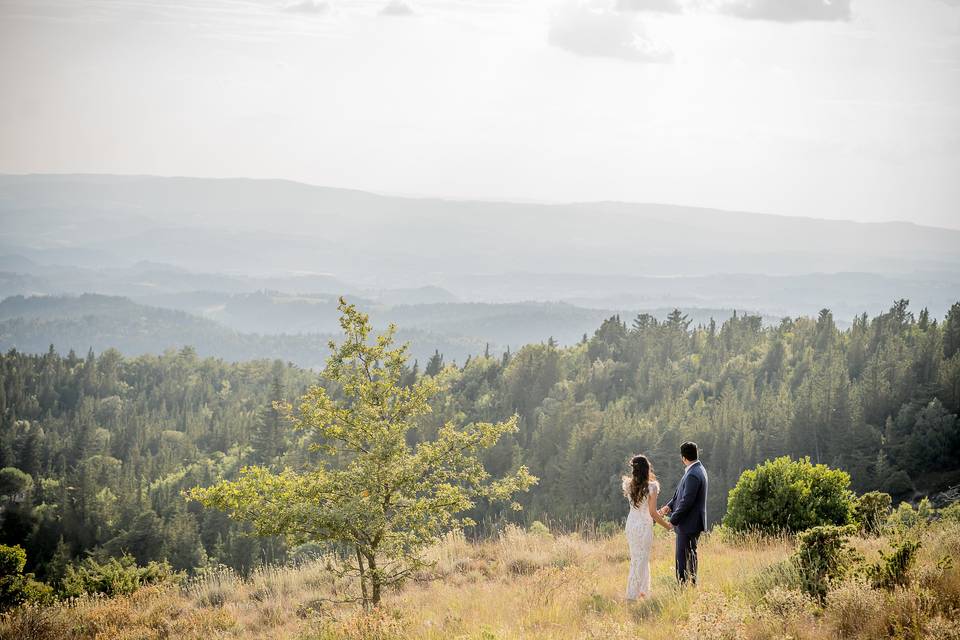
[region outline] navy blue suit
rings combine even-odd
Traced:
[[[708,484],[707,474],[703,466],[698,460],[690,465],[681,480],[673,497],[667,504],[670,509],[670,520],[676,534],[676,571],[678,580],[683,583],[689,580],[696,585],[697,561],[697,543],[699,536],[706,528],[706,503]]]

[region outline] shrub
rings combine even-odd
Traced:
[[[821,525],[845,525],[851,522],[854,508],[853,493],[849,490],[850,478],[846,472],[829,468],[825,465],[813,465],[808,458],[794,461],[787,456],[760,464],[756,469],[745,471],[729,494],[727,513],[723,521],[724,525],[739,531],[754,529],[769,533],[781,531],[797,532]]]
[[[927,639],[923,634],[924,623],[931,618],[936,605],[937,595],[927,589],[919,588],[895,588],[886,599],[886,619],[888,630],[887,637],[911,639]]]
[[[67,638],[75,637],[74,626],[64,608],[56,606],[39,606],[27,603],[0,616],[0,640],[63,640]]]
[[[921,542],[914,540],[902,540],[888,556],[881,551],[881,557],[880,562],[867,568],[866,574],[874,588],[892,589],[897,586],[905,586],[909,580],[909,572],[916,558]]]
[[[867,638],[883,637],[885,633],[886,621],[884,597],[882,593],[875,591],[861,581],[849,581],[843,583],[827,595],[825,608],[827,617],[840,632],[839,637],[846,638],[862,637]]]
[[[897,509],[891,512],[887,520],[886,525],[894,535],[904,535],[915,529],[923,527],[934,517],[934,510],[927,498],[923,498],[915,509],[911,504],[904,502],[900,503]]]
[[[861,495],[856,501],[854,511],[854,518],[864,532],[873,535],[879,535],[886,521],[891,509],[892,499],[889,494],[877,491],[873,491]]]
[[[35,580],[33,574],[27,574],[23,573],[27,558],[25,550],[18,545],[12,546],[0,545],[0,610],[5,610],[24,603],[33,602],[42,604],[52,600],[52,590],[49,586]]]
[[[120,558],[112,558],[102,563],[91,557],[78,564],[68,566],[62,584],[63,596],[74,597],[91,594],[104,594],[109,596],[129,594],[146,585],[170,582],[179,582],[182,576],[174,572],[167,563],[151,562],[145,566],[138,566],[133,556],[125,555]]]
[[[960,523],[960,501],[951,504],[944,508],[938,510],[937,512],[940,518],[948,522]]]
[[[539,520],[534,520],[530,525],[528,529],[529,533],[537,536],[551,538],[552,535],[548,527]]]
[[[812,610],[814,604],[807,594],[797,590],[780,586],[775,586],[764,594],[759,605],[759,610],[768,613],[775,618],[787,620],[801,617],[806,613]]]
[[[832,585],[850,573],[858,559],[857,553],[848,546],[848,537],[857,531],[853,525],[841,527],[829,525],[813,527],[799,535],[793,560],[798,570],[801,586],[805,592],[822,602]]]

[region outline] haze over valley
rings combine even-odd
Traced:
[[[438,350],[453,362],[488,350],[494,353],[551,337],[560,344],[573,344],[614,313],[628,320],[643,312],[661,319],[677,307],[696,325],[722,321],[737,312],[761,315],[765,324],[830,308],[842,327],[860,313],[877,313],[902,296],[939,318],[960,292],[960,231],[900,223],[860,223],[656,205],[605,202],[556,205],[396,197],[282,181],[77,175],[0,175],[0,298],[23,297],[0,305],[0,347],[43,350],[50,344],[80,350],[115,346],[136,354],[194,343],[201,353],[234,359],[274,355],[311,367],[321,363],[326,336],[338,331],[336,301],[343,294],[368,309],[376,326],[398,323],[421,361]],[[136,322],[150,317],[152,330],[137,330]],[[38,296],[68,297],[50,302]]]

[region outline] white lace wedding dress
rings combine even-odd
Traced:
[[[654,522],[649,512],[647,504],[648,497],[644,497],[640,508],[631,505],[625,529],[631,556],[626,598],[632,600],[649,595],[651,582],[649,562],[654,536],[653,530]],[[653,496],[655,501],[659,491],[659,483],[651,482],[648,488],[649,495]]]

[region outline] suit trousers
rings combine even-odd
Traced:
[[[695,585],[697,581],[697,543],[701,532],[691,533],[686,533],[675,528],[676,540],[676,573],[678,581],[682,584],[689,582]]]

